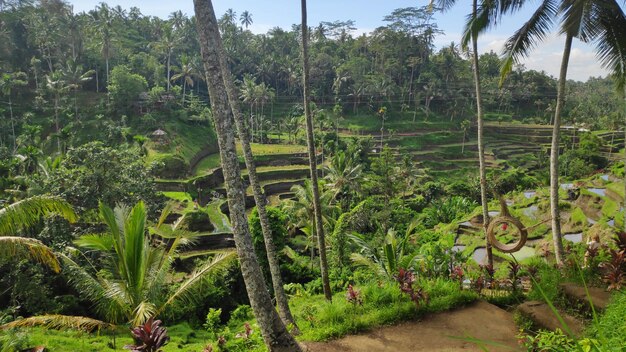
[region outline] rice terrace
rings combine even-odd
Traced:
[[[384,351],[625,351],[626,339],[626,2],[617,0],[465,1],[421,0],[374,1],[196,0],[183,2],[84,0],[0,0],[0,352],[109,351],[279,352]]]

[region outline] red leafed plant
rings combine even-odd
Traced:
[[[361,294],[360,296],[360,291],[357,290],[350,284],[347,291],[346,297],[347,301],[353,304],[354,306],[363,304]]]
[[[462,267],[458,265],[455,265],[451,271],[450,276],[452,280],[458,281],[460,287],[462,288],[464,276],[464,272]]]
[[[245,322],[244,325],[244,331],[240,333],[236,334],[237,339],[238,338],[242,338],[245,340],[249,340],[251,335],[252,335],[253,331],[251,328],[250,324],[247,322]]]
[[[151,318],[143,324],[131,329],[131,333],[135,341],[135,345],[127,345],[123,348],[137,352],[157,352],[161,351],[160,349],[168,343],[170,338],[168,337],[166,328],[160,326],[162,322],[159,320],[154,320]]]
[[[626,250],[614,250],[610,250],[611,259],[607,262],[600,264],[600,267],[604,270],[604,274],[603,278],[605,282],[609,285],[608,288],[609,291],[614,290],[620,290],[626,283]]]
[[[420,288],[415,289],[412,284],[415,282],[415,278],[414,274],[410,270],[406,270],[402,268],[398,268],[398,274],[394,276],[394,277],[399,284],[401,292],[407,294],[416,305],[419,305],[421,301],[428,301],[428,295]]]

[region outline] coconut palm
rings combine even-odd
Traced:
[[[76,215],[69,204],[61,198],[53,196],[34,196],[11,204],[5,207],[0,209],[0,258],[28,258],[39,262],[49,267],[56,272],[60,272],[60,267],[58,259],[51,249],[44,245],[41,241],[31,238],[17,237],[15,236],[19,231],[30,227],[39,222],[41,216],[52,214],[58,214],[70,221],[76,221]]]
[[[242,147],[248,175],[259,217],[271,276],[272,283],[280,317],[286,326],[291,325],[293,334],[298,334],[299,330],[296,324],[288,304],[288,300],[283,286],[283,282],[280,270],[280,265],[275,245],[266,208],[267,200],[257,176],[256,168],[249,135],[245,125],[245,119],[241,111],[239,104],[239,100],[233,78],[227,64],[226,57],[223,52],[220,52],[220,62],[224,79],[224,83],[230,104],[232,113]],[[267,88],[264,82],[256,88],[261,87],[261,94],[267,94],[272,92]],[[264,99],[263,95],[259,98]]]
[[[565,42],[557,90],[557,99],[554,114],[552,140],[550,155],[550,195],[553,238],[557,263],[562,263],[564,259],[560,219],[559,202],[558,158],[559,154],[561,114],[564,104],[566,78],[572,44],[575,37],[585,42],[594,42],[598,56],[603,65],[613,71],[618,83],[624,82],[626,59],[626,54],[622,51],[626,44],[626,17],[617,1],[612,0],[608,1],[592,0],[583,1],[565,0],[544,0],[539,5],[528,21],[507,40],[504,51],[505,61],[502,71],[502,80],[510,72],[514,63],[518,62],[520,58],[527,56],[536,44],[544,39],[552,26],[555,18],[561,18],[560,27],[560,32],[565,35]]]
[[[99,37],[99,44],[101,53],[105,60],[106,70],[106,79],[108,85],[110,71],[109,66],[109,62],[113,49],[113,45],[115,41],[115,34],[116,28],[115,23],[115,19],[109,6],[105,3],[101,3],[96,9],[90,12],[93,23]]]
[[[479,7],[478,0],[473,0],[471,12],[468,17],[468,21],[465,26],[464,32],[461,44],[463,48],[467,48],[470,41],[472,45],[471,56],[475,89],[476,103],[477,129],[477,134],[479,161],[479,173],[481,189],[481,199],[483,214],[483,226],[486,231],[489,221],[487,191],[486,188],[486,173],[485,150],[483,135],[483,113],[478,54],[477,40],[479,34],[492,24],[496,18],[495,14],[509,12],[513,6],[520,2],[517,0],[481,0]],[[453,6],[457,2],[454,0],[431,0],[431,5],[435,4],[444,11]],[[487,243],[488,264],[493,264],[493,258],[491,248],[488,240]]]
[[[181,58],[181,65],[180,72],[176,74],[171,77],[171,81],[175,81],[182,80],[183,84],[182,105],[185,101],[186,89],[188,85],[192,89],[195,83],[194,79],[198,77],[199,75],[194,66],[190,61],[186,55]]]
[[[313,240],[317,235],[317,228],[318,224],[315,219],[314,190],[311,180],[306,179],[303,185],[293,185],[290,191],[294,193],[294,198],[285,203],[285,208],[287,212],[293,216],[296,220],[293,225],[297,227],[310,230],[309,237]],[[332,221],[336,211],[336,207],[332,205],[334,196],[330,189],[319,194],[321,213],[322,226],[328,226]]]
[[[252,16],[250,12],[246,10],[247,11],[242,12],[240,16],[240,21],[243,27],[244,25],[246,29],[253,23]]]
[[[77,97],[77,92],[81,87],[85,83],[91,80],[93,75],[95,74],[95,70],[90,70],[84,71],[83,66],[79,64],[77,64],[75,60],[68,60],[65,67],[62,72],[64,79],[69,85],[69,89],[74,92],[74,98],[75,118],[78,118]]]
[[[362,176],[362,165],[354,162],[354,160],[352,156],[342,151],[337,151],[330,160],[330,165],[326,168],[327,172],[325,178],[328,182],[328,187],[334,191],[333,196],[335,200],[339,200],[342,204],[342,210],[346,210],[350,203],[351,198],[359,189]]]
[[[146,210],[143,202],[139,202],[132,209],[122,206],[112,209],[103,204],[99,204],[99,213],[101,220],[108,226],[108,231],[104,234],[82,236],[75,243],[79,246],[93,253],[101,254],[103,267],[96,267],[85,257],[86,266],[79,265],[74,259],[64,255],[60,255],[70,282],[85,299],[93,302],[95,311],[110,324],[127,323],[138,325],[159,314],[173,302],[191,298],[191,289],[210,273],[223,266],[234,257],[234,253],[219,253],[195,270],[174,292],[168,295],[168,281],[171,276],[173,262],[180,248],[192,238],[192,234],[178,229],[174,226],[163,224],[169,213],[170,206],[164,210],[155,228],[148,234],[146,223]],[[67,316],[52,316],[48,315],[11,323],[16,327],[21,326],[43,325],[48,327],[73,325],[84,318]]]
[[[462,154],[464,154],[464,150],[466,139],[467,133],[471,126],[471,122],[468,120],[466,119],[461,122],[460,126],[463,132],[462,152]]]
[[[8,102],[9,108],[11,125],[13,144],[13,154],[16,150],[16,139],[14,121],[12,105],[12,95],[13,89],[19,86],[23,86],[27,85],[27,75],[23,72],[15,72],[11,73],[3,73],[0,77],[0,92],[8,98]]]
[[[328,264],[326,250],[325,237],[322,218],[322,210],[320,202],[320,196],[317,172],[317,163],[315,149],[315,143],[313,131],[313,115],[312,117],[309,95],[309,65],[308,42],[309,37],[307,19],[306,0],[301,0],[301,13],[302,21],[301,25],[303,80],[303,101],[306,123],[308,154],[312,188],[314,211],[315,226],[320,256],[320,263],[323,289],[325,297],[328,301],[332,301],[332,296],[328,273]]]
[[[167,281],[172,269],[172,264],[180,248],[193,236],[163,222],[169,214],[169,206],[162,214],[155,228],[148,234],[146,223],[146,210],[143,202],[139,202],[132,209],[122,206],[112,209],[103,204],[99,205],[100,218],[108,226],[108,233],[101,235],[86,235],[75,241],[78,246],[88,250],[101,253],[104,259],[104,268],[88,268],[82,267],[69,257],[63,257],[71,282],[86,298],[94,303],[95,310],[110,323],[123,323],[130,322],[133,326],[138,325],[162,312],[169,304],[186,297],[195,284],[200,282],[209,273],[223,266],[229,259],[234,257],[234,253],[224,253],[218,254],[197,269],[183,282],[175,292],[167,296]],[[162,239],[170,240],[167,245],[162,243]]]
[[[222,164],[234,237],[241,268],[242,274],[250,302],[266,346],[271,351],[301,351],[300,347],[291,334],[290,335],[273,305],[263,277],[262,272],[255,254],[246,216],[245,205],[245,189],[242,182],[238,159],[236,151],[233,121],[227,88],[224,83],[223,69],[221,63],[224,53],[217,20],[213,8],[212,2],[204,0],[194,0],[194,5],[206,80],[210,98]]]

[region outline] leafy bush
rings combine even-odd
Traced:
[[[197,210],[195,211],[191,211],[185,214],[179,225],[179,228],[188,230],[190,231],[205,232],[214,231],[214,225],[212,224],[208,213],[202,210]]]
[[[189,171],[189,165],[180,155],[168,154],[158,154],[153,160],[157,165],[154,170],[155,175],[161,178],[180,178],[186,175]]]
[[[210,308],[209,311],[206,316],[205,322],[203,326],[207,332],[208,332],[215,336],[218,332],[218,328],[221,322],[221,316],[222,310],[220,309]]]
[[[432,205],[424,210],[422,216],[423,222],[426,227],[431,228],[440,223],[450,223],[459,218],[469,213],[475,209],[477,205],[474,201],[458,196],[453,196],[442,201],[440,200],[434,201]]]
[[[230,317],[229,324],[231,324],[235,322],[244,322],[252,318],[253,317],[252,312],[252,308],[248,305],[240,305],[233,311],[232,312]]]

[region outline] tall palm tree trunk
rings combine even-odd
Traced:
[[[267,201],[258,179],[253,155],[250,144],[250,140],[248,132],[245,126],[244,117],[238,103],[238,97],[231,72],[228,68],[224,52],[220,50],[220,61],[224,78],[224,82],[237,130],[244,154],[244,157],[261,225],[270,271],[275,296],[278,307],[279,314],[284,324],[293,326],[292,333],[299,333],[298,329],[288,304],[288,299],[283,287],[283,281],[281,276],[279,259],[275,247],[267,213],[266,208]]]
[[[550,199],[552,223],[552,231],[554,246],[555,257],[557,264],[562,264],[564,259],[564,251],[562,241],[559,204],[559,156],[560,134],[561,114],[564,103],[565,88],[568,65],[573,38],[573,34],[567,33],[560,71],[558,86],[557,99],[554,117],[554,121],[551,146],[550,161]]]
[[[270,351],[302,351],[293,337],[287,330],[280,318],[273,305],[254,251],[245,211],[245,190],[242,183],[236,150],[232,116],[220,62],[220,53],[223,49],[219,35],[219,30],[211,1],[203,0],[194,0],[194,5],[206,78],[210,99],[213,109],[215,125],[226,187],[235,242],[240,262],[241,270],[249,299],[260,328],[265,344]]]
[[[490,219],[489,220],[488,202],[486,186],[486,174],[485,155],[483,135],[483,122],[482,99],[480,84],[480,80],[479,63],[477,49],[477,34],[472,34],[472,62],[475,87],[477,116],[477,132],[479,159],[479,170],[480,184],[481,200],[483,216],[483,230],[486,232]],[[491,244],[487,239],[486,246],[488,265],[493,265],[493,256]],[[477,0],[473,0],[473,15],[475,18],[477,11]]]
[[[315,144],[313,132],[313,125],[309,101],[309,69],[308,46],[308,32],[307,15],[306,0],[301,0],[301,11],[302,21],[301,25],[302,41],[303,86],[304,104],[304,109],[306,122],[307,142],[309,158],[309,162],[312,185],[315,220],[315,226],[317,237],[320,259],[320,264],[322,279],[323,289],[325,297],[328,301],[332,301],[332,292],[331,294],[328,272],[328,263],[326,254],[325,235],[322,220],[317,171],[317,164],[315,150]]]

